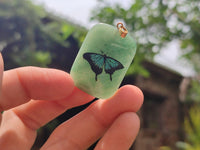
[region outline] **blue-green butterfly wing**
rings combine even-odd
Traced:
[[[112,82],[112,75],[116,70],[123,69],[124,67],[119,61],[113,58],[109,57],[108,56],[95,53],[85,53],[84,55],[83,53],[83,58],[87,60],[90,65],[92,70],[95,74],[96,75],[95,78],[96,82],[97,80],[97,76],[102,73],[103,69],[103,66],[105,71],[108,74],[110,74],[110,79]]]
[[[103,59],[105,59],[103,55],[94,53],[85,53],[84,55],[83,53],[83,58],[87,60],[90,65],[92,70],[95,74],[96,75],[95,77],[96,82],[97,80],[97,76],[102,73],[103,68],[105,60]]]
[[[113,58],[109,57],[106,56],[105,59],[105,72],[109,74],[110,74],[110,79],[112,82],[112,74],[117,70],[125,68],[124,67],[119,61]]]

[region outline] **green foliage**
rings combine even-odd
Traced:
[[[51,63],[51,56],[49,52],[38,51],[34,52],[36,51],[25,50],[23,54],[24,55],[19,55],[18,57],[11,55],[11,57],[18,65],[23,66],[28,66],[26,65],[30,66],[30,65],[43,67],[47,67],[47,65]]]
[[[196,0],[170,0],[166,1],[162,0],[133,0],[129,8],[124,8],[119,4],[109,5],[108,1],[100,0],[98,6],[93,12],[92,20],[98,20],[99,22],[103,22],[115,25],[119,21],[123,21],[126,25],[129,30],[130,34],[135,38],[138,44],[138,50],[135,59],[136,66],[138,66],[144,58],[151,59],[156,54],[169,42],[175,39],[179,39],[182,50],[185,57],[193,63],[196,70],[200,71],[199,61],[200,57],[200,49],[199,51],[200,43],[199,41],[200,37],[200,26],[199,22],[200,14],[200,2]],[[136,68],[138,72],[142,72],[143,68]]]
[[[42,66],[46,66],[51,60],[50,54],[46,52],[42,55],[41,56],[42,52],[36,52],[37,47],[38,48],[37,44],[35,40],[36,36],[35,30],[39,30],[41,23],[40,19],[45,16],[45,14],[44,10],[40,7],[32,5],[31,1],[23,0],[16,1],[12,0],[9,0],[5,1],[0,1],[0,28],[2,35],[1,33],[0,41],[5,43],[3,47],[2,47],[5,51],[9,51],[9,55],[4,57],[13,60],[12,64],[15,64],[16,66],[33,65]],[[40,57],[39,59],[39,55],[40,53]],[[9,63],[5,65],[9,65]],[[44,55],[44,58],[40,58],[43,57]]]
[[[65,39],[67,39],[75,30],[75,28],[74,27],[67,24],[63,25],[61,29],[63,34],[62,33],[62,38]]]
[[[199,150],[200,148],[200,127],[199,129],[200,121],[200,106],[199,104],[194,106],[189,110],[189,115],[185,118],[184,125],[185,130],[186,134],[186,142],[181,142],[181,141],[176,144],[179,149],[184,150]]]
[[[47,65],[52,64],[52,60],[59,60],[58,65],[58,69],[60,64],[66,64],[68,71],[70,66],[70,62],[66,61],[70,56],[64,55],[60,58],[60,54],[69,52],[69,48],[74,46],[77,43],[71,43],[66,39],[71,38],[81,44],[83,37],[86,33],[85,29],[68,22],[65,20],[51,14],[44,10],[43,7],[34,5],[30,0],[5,0],[0,0],[0,34],[1,32],[0,41],[0,48],[3,49],[3,55],[5,62],[5,69],[9,69],[21,66],[30,65],[40,66],[47,67]],[[54,63],[52,66],[56,66]]]
[[[192,101],[195,102],[200,103],[200,81],[195,79],[194,78],[191,82],[191,87],[188,92],[187,99],[188,101]]]
[[[190,144],[186,143],[186,142],[179,141],[176,143],[176,147],[180,149],[181,150],[192,150]]]
[[[189,118],[186,118],[184,123],[186,134],[187,132],[187,138],[188,140],[194,148],[196,147],[200,148],[200,127],[199,129],[200,121],[200,105],[195,105],[197,106],[194,106],[190,109],[189,114]]]
[[[161,146],[159,150],[171,150],[171,148],[166,146],[162,146],[162,148]]]
[[[141,56],[139,57],[135,57],[134,59],[134,63],[132,63],[128,70],[126,74],[128,77],[128,75],[137,74],[142,75],[144,77],[149,77],[150,75],[151,74],[147,71],[149,70],[147,70],[140,65],[137,64],[139,64],[145,59]]]

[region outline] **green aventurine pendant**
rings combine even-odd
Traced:
[[[128,32],[121,22],[117,24],[117,28],[113,26],[106,24],[101,23],[94,26],[88,33],[85,39],[75,60],[70,73],[73,79],[76,86],[83,91],[95,97],[100,98],[108,98],[112,96],[116,91],[119,87],[133,59],[136,52],[136,45],[135,41],[131,37],[131,36],[127,34]]]

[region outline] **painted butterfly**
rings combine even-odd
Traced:
[[[90,65],[92,70],[95,74],[95,79],[97,82],[97,76],[102,73],[103,69],[103,66],[105,71],[108,74],[110,74],[110,79],[112,82],[112,75],[116,70],[123,69],[124,67],[120,62],[113,58],[109,57],[108,56],[104,54],[102,55],[103,54],[91,53],[85,53],[84,55],[83,53],[83,58],[87,60]]]

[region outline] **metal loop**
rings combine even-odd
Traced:
[[[117,25],[117,27],[119,31],[122,38],[125,38],[128,33],[128,30],[124,27],[123,23],[119,22]]]

